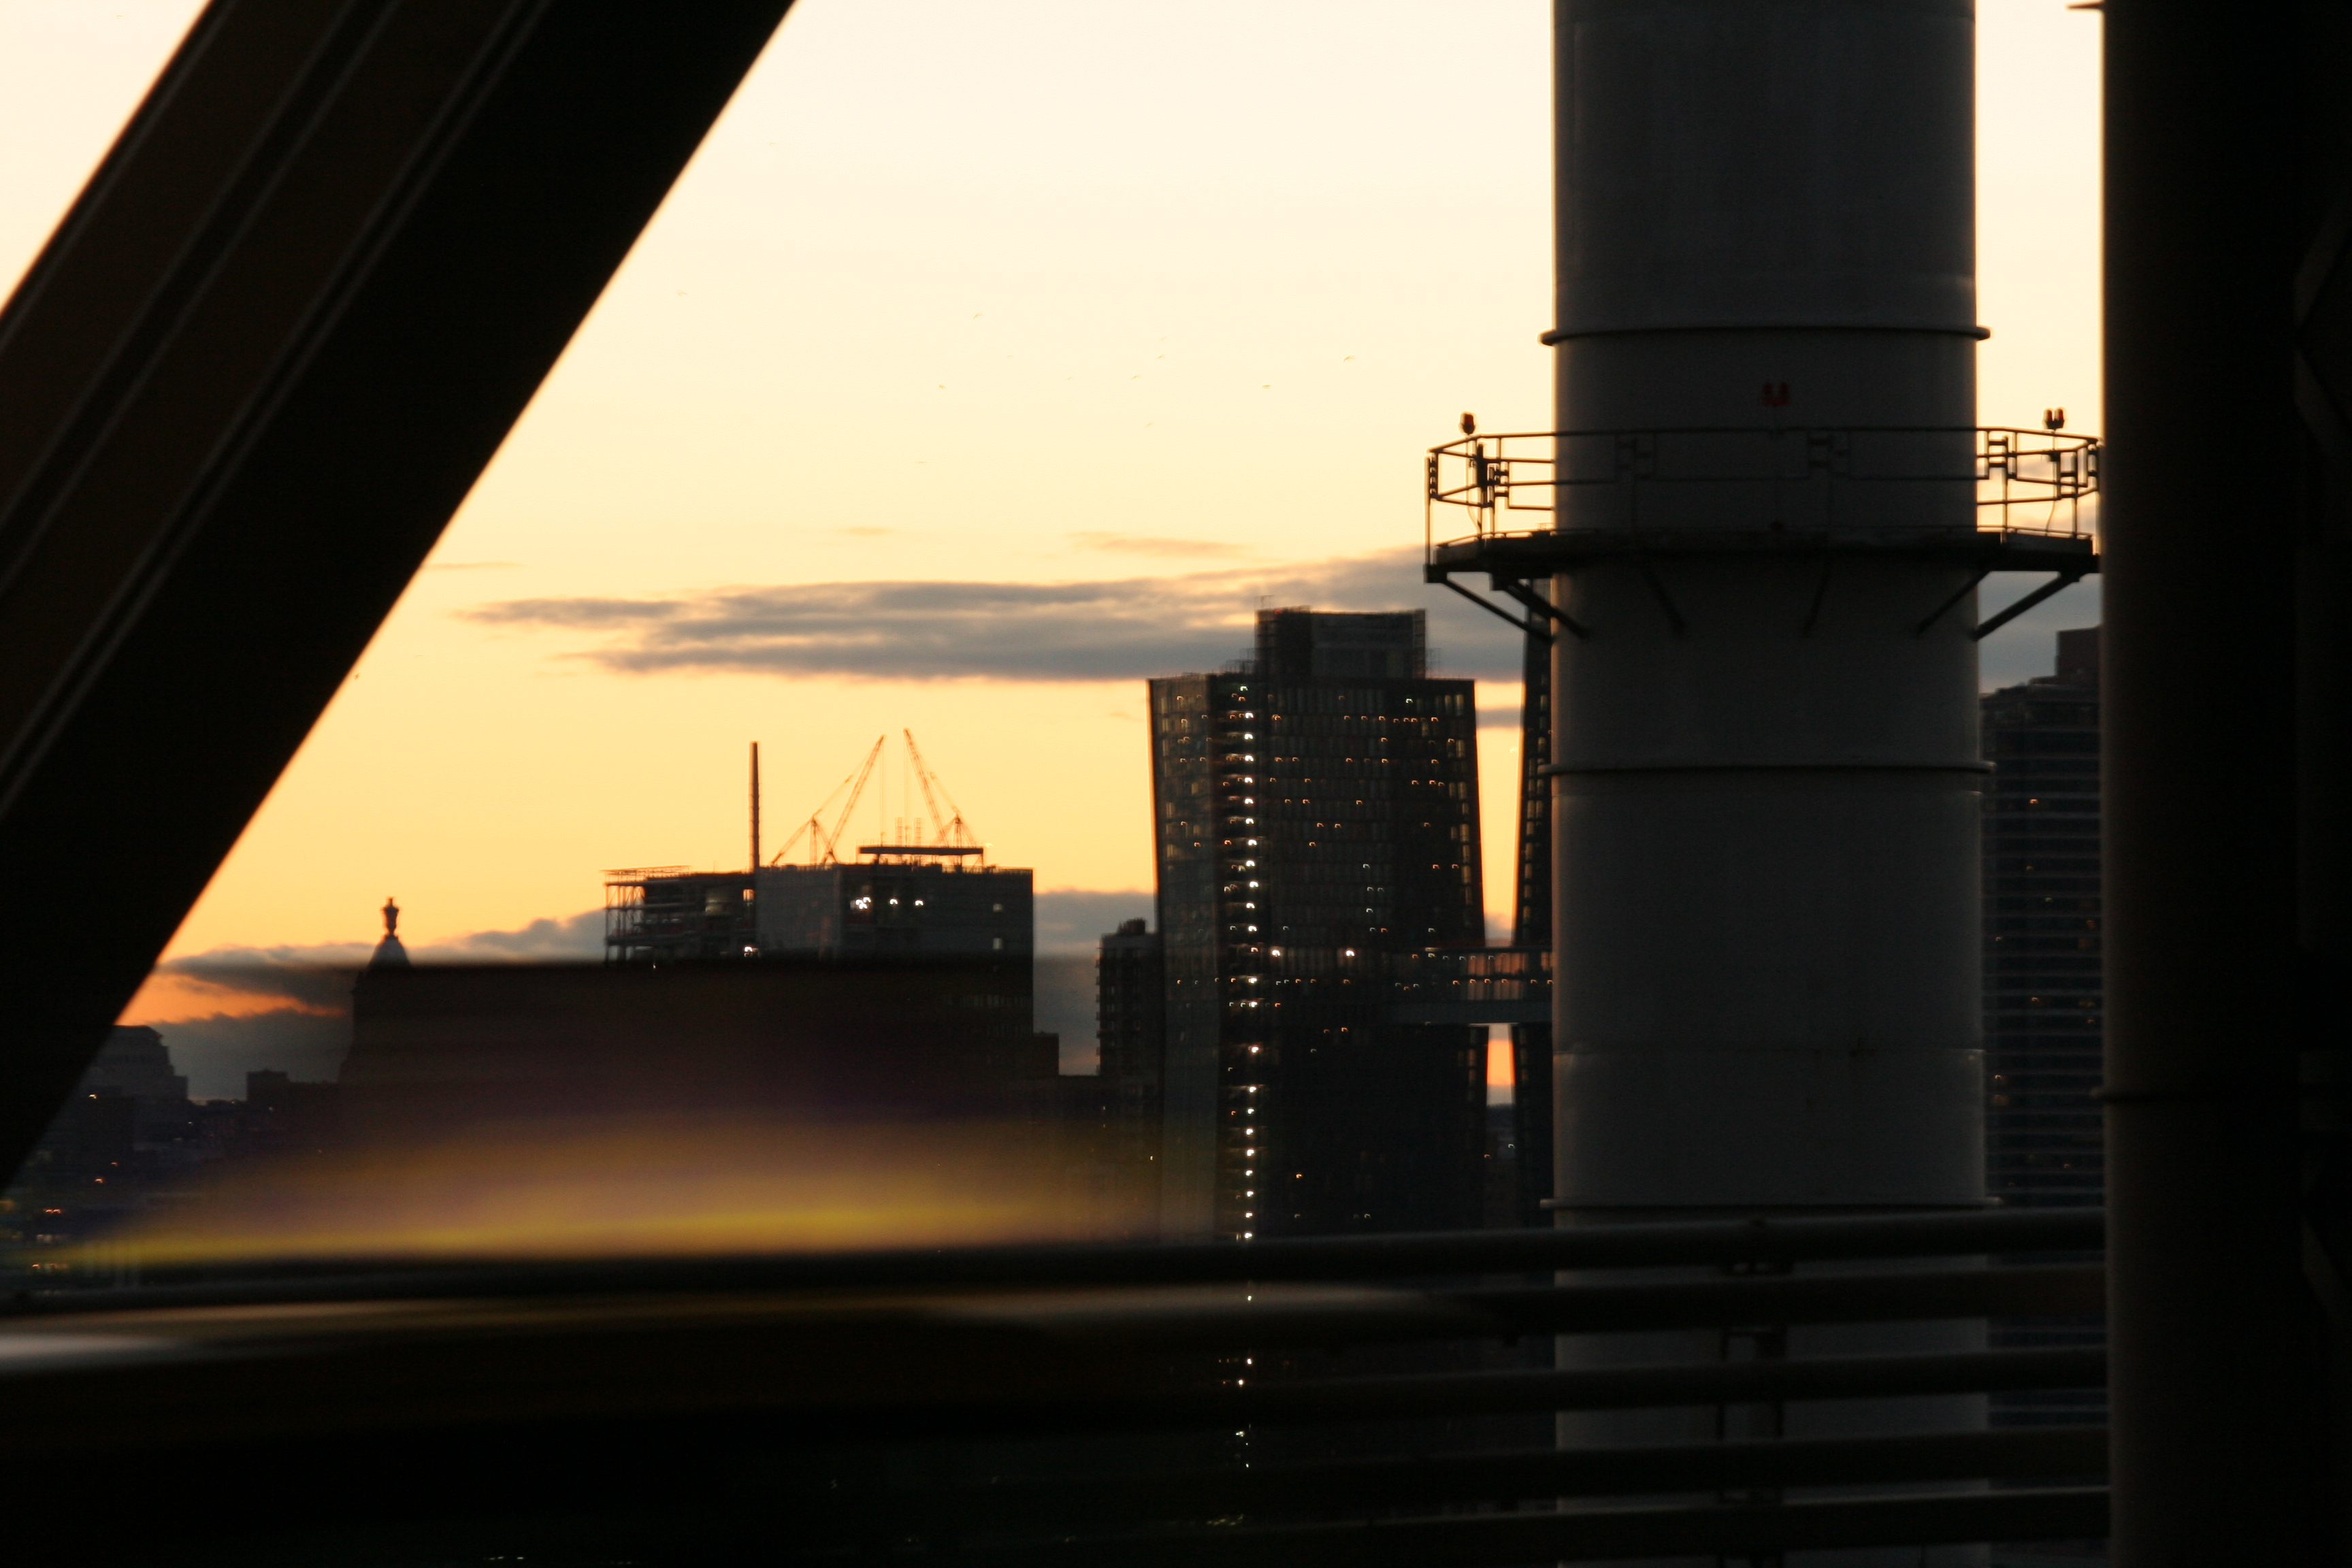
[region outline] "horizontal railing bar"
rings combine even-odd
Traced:
[[[2103,1487],[1762,1504],[1587,1510],[1211,1531],[1183,1535],[1150,1535],[1034,1543],[958,1553],[957,1561],[1028,1564],[1118,1563],[1122,1568],[1187,1568],[1197,1563],[1224,1568],[1295,1568],[1340,1563],[1350,1568],[1472,1568],[1478,1564],[1632,1558],[2105,1535],[2108,1495]]]
[[[2021,435],[2049,446],[2015,449],[2019,455],[2096,450],[2102,438],[2076,431],[2052,431],[2024,427],[1944,425],[1872,425],[1810,426],[1791,425],[1777,428],[1753,426],[1614,426],[1539,431],[1479,432],[1429,448],[1430,452],[1466,458],[1464,448],[1483,443],[1498,448],[1486,454],[1489,461],[1499,458],[1499,444],[1518,441],[1696,435],[1721,435],[1780,439],[1845,435]]]
[[[1387,1510],[1473,1500],[1493,1501],[1741,1488],[2094,1477],[2105,1473],[2107,1432],[2102,1427],[2072,1426],[1844,1438],[1760,1440],[1579,1450],[1544,1449],[1430,1456],[1149,1477],[1091,1477],[974,1487],[935,1501],[959,1521],[980,1528],[1008,1528],[1030,1521],[1065,1529],[1295,1510]]]
[[[1433,581],[1438,572],[1486,571],[1500,577],[1528,577],[1628,555],[1705,553],[1780,556],[1829,551],[1893,558],[1921,556],[1994,563],[1994,569],[2041,572],[2087,562],[2086,570],[2097,570],[2095,531],[2073,524],[2027,525],[2011,520],[1994,529],[1800,527],[1790,529],[1622,527],[1489,531],[1429,542],[1423,574]]]
[[[2103,1312],[2105,1306],[2105,1269],[2095,1264],[1943,1269],[1908,1273],[1724,1279],[1449,1292],[1444,1300],[1485,1312],[1519,1331],[1576,1332],[1750,1324],[1787,1324]]]
[[[158,1283],[139,1289],[32,1294],[4,1304],[5,1312],[88,1312],[223,1303],[412,1299],[449,1296],[898,1288],[1323,1281],[1541,1272],[1549,1270],[2096,1250],[2105,1244],[2102,1210],[1964,1212],[1587,1226],[1549,1230],[1410,1234],[1167,1245],[1071,1244],[772,1256],[498,1262],[299,1259],[220,1268],[229,1279],[148,1268]]]
[[[2104,1310],[2104,1270],[2095,1264],[2000,1268],[1962,1268],[1900,1274],[1723,1279],[1511,1289],[1429,1293],[1381,1290],[1335,1292],[1266,1287],[1261,1294],[1203,1300],[1199,1291],[1129,1293],[1047,1310],[1024,1300],[1014,1310],[1052,1332],[1121,1348],[1204,1351],[1402,1342],[1420,1340],[1516,1338],[1521,1335],[1684,1328],[2099,1313]],[[984,1296],[967,1309],[985,1317],[992,1308]]]
[[[1368,1377],[1222,1390],[1170,1400],[1171,1412],[1271,1422],[1349,1421],[1522,1411],[1640,1408],[2105,1386],[2105,1353],[2097,1348],[2063,1348],[1522,1372]]]

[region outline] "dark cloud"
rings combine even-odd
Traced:
[[[486,960],[552,961],[603,958],[604,915],[601,908],[561,919],[541,918],[516,930],[478,931],[447,942],[414,949],[414,956],[423,962],[481,962]]]
[[[850,582],[727,589],[698,595],[642,598],[541,598],[490,604],[463,613],[481,624],[604,633],[609,640],[586,657],[617,671],[721,670],[908,679],[983,679],[1043,681],[1125,679],[1216,668],[1250,651],[1255,610],[1262,604],[1359,610],[1428,608],[1434,664],[1446,673],[1510,679],[1518,671],[1517,640],[1503,623],[1421,580],[1418,552],[1401,550],[1310,564],[1053,584],[945,581]]]
[[[1126,679],[1217,668],[1250,653],[1254,612],[1262,603],[1354,610],[1424,607],[1429,613],[1432,665],[1438,672],[1516,682],[1520,674],[1520,642],[1502,621],[1420,578],[1418,552],[1403,550],[1316,563],[1052,584],[943,581],[852,582],[730,589],[681,596],[545,598],[491,603],[462,613],[481,624],[602,633],[607,641],[584,656],[617,671],[720,670],[914,679],[987,679],[1039,681]],[[1985,682],[2001,684],[2050,671],[2053,630],[2097,622],[2097,585],[2094,578],[2042,605],[1984,643]],[[2042,581],[2005,573],[1987,581],[1979,611],[1989,615]],[[1133,540],[1139,546],[1189,542]]]
[[[158,971],[247,996],[279,1000],[298,1009],[337,1014],[346,1011],[352,979],[373,953],[372,942],[261,947],[225,947],[164,962]],[[603,910],[593,910],[563,919],[540,919],[518,929],[473,932],[444,942],[411,947],[412,957],[421,962],[458,963],[594,959],[603,956]]]
[[[158,973],[175,975],[229,994],[279,1002],[299,1009],[340,1015],[346,1009],[352,977],[366,962],[372,949],[363,943],[336,943],[265,948],[228,947],[159,963]]]

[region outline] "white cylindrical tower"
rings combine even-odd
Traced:
[[[1564,562],[1551,595],[1573,626],[1554,648],[1556,1198],[1560,1223],[1969,1207],[1982,1203],[1975,565],[1956,542],[1975,536],[1972,17],[1967,0],[1557,0],[1558,504]],[[1946,1429],[1982,1417],[1966,1398],[1607,1415],[1565,1424],[1570,1442]],[[1964,1348],[1979,1326],[1916,1324],[1787,1331],[1784,1334],[1621,1336],[1563,1352],[1603,1361]],[[1797,1554],[1805,1563],[1968,1563],[1971,1548]]]
[[[1554,598],[1591,634],[1557,644],[1554,769],[1559,953],[1558,1203],[1572,1214],[1783,1205],[1888,1208],[1980,1203],[1977,664],[1968,563],[1900,549],[1901,536],[1973,532],[1972,18],[1965,0],[1560,0],[1558,16],[1559,528],[1628,536],[1632,548],[1562,574]],[[1773,549],[1776,532],[1822,547]]]

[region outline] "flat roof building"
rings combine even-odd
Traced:
[[[770,957],[957,956],[1028,958],[1034,951],[1034,871],[975,864],[977,849],[868,846],[856,863],[761,867],[758,871],[696,872],[668,867],[614,874],[607,883],[605,945],[609,962],[626,963]]]
[[[440,1136],[464,1125],[609,1117],[727,1116],[838,1123],[1032,1120],[1045,1113],[1057,1058],[1055,1037],[1034,1032],[1031,967],[1026,959],[920,956],[627,964],[567,963],[376,966],[361,973],[352,995],[353,1045],[341,1075],[346,1126],[362,1142],[397,1142]]]

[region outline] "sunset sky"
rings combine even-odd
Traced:
[[[1420,454],[1470,408],[1488,430],[1549,426],[1547,0],[1212,0],[1177,8],[1117,0],[802,0],[345,688],[173,942],[172,957],[370,941],[383,897],[397,893],[417,944],[478,952],[578,941],[608,866],[741,863],[746,742],[762,742],[771,845],[833,788],[878,734],[909,727],[998,860],[1036,868],[1039,889],[1121,894],[1146,913],[1151,876],[1141,679],[1237,657],[1259,603],[1428,608],[1443,672],[1480,677],[1489,906],[1507,906],[1517,688],[1509,634],[1418,582]],[[2096,431],[2096,16],[2049,0],[1980,5],[1979,134],[1980,421],[2032,426],[2050,405]],[[31,257],[197,7],[184,0],[0,0],[0,285]],[[2095,619],[2094,594],[2078,588],[1986,646],[1989,680],[2047,671],[2051,629]],[[166,1022],[241,1006],[194,977],[148,993],[131,1016]],[[1080,927],[1121,905],[1117,898],[1062,905]],[[895,771],[880,815],[903,815]]]

